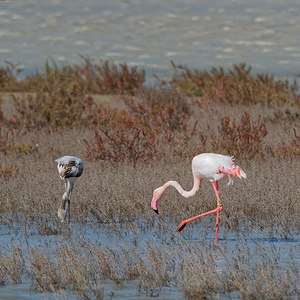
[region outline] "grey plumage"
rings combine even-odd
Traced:
[[[84,166],[82,160],[74,156],[63,156],[63,157],[56,159],[58,171],[61,179],[64,181],[65,191],[62,197],[61,205],[58,210],[58,216],[64,223],[68,214],[68,222],[70,222],[70,201],[72,192],[74,185],[78,178],[82,175]]]

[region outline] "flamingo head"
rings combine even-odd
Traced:
[[[66,210],[62,208],[60,208],[59,207],[58,212],[57,214],[62,223],[65,222],[66,216]]]
[[[151,204],[152,209],[158,214],[159,214],[157,204],[157,200],[158,202],[161,198],[165,190],[163,187],[158,187],[160,188],[155,189],[153,193],[153,196]]]
[[[232,169],[228,170],[228,173],[232,175],[233,177],[244,178],[246,179],[247,177],[245,173],[237,164],[233,163],[231,168]]]

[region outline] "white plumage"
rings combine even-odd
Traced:
[[[197,174],[201,179],[207,179],[212,182],[214,181],[218,181],[227,176],[229,180],[228,185],[233,184],[233,182],[230,171],[239,169],[241,171],[236,174],[239,178],[243,177],[246,178],[246,175],[241,168],[237,166],[234,160],[233,156],[229,156],[212,153],[205,153],[197,155],[193,158],[192,163],[192,169],[193,173]],[[219,172],[224,170],[225,172]],[[229,171],[229,173],[226,172]]]
[[[68,214],[68,220],[70,223],[70,201],[72,192],[74,185],[78,178],[82,175],[84,166],[82,160],[74,156],[64,156],[55,160],[57,162],[57,166],[60,177],[64,182],[65,187],[65,191],[62,197],[61,207],[58,210],[58,216],[63,223],[66,219]]]

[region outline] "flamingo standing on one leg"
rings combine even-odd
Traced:
[[[62,201],[60,206],[58,210],[58,216],[64,223],[68,214],[68,221],[70,224],[70,201],[73,188],[75,183],[80,176],[83,172],[83,164],[82,160],[74,156],[63,156],[63,157],[56,159],[58,171],[61,179],[64,181],[65,191],[62,197]]]
[[[157,202],[162,198],[163,194],[168,187],[173,186],[183,197],[187,198],[195,195],[200,188],[201,183],[203,179],[208,179],[212,183],[217,199],[217,208],[202,214],[183,221],[179,226],[177,230],[179,233],[184,228],[187,223],[203,216],[214,213],[217,213],[216,226],[216,244],[218,241],[218,230],[219,216],[220,212],[223,208],[219,195],[219,191],[218,184],[219,180],[227,176],[229,179],[228,185],[233,184],[233,180],[230,175],[233,177],[246,178],[246,174],[234,161],[234,157],[211,153],[203,153],[194,157],[192,161],[192,170],[194,181],[193,188],[189,191],[185,191],[177,181],[168,181],[162,186],[154,190],[151,206],[154,211],[158,214]]]

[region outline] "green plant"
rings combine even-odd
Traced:
[[[34,153],[38,151],[38,147],[37,145],[33,145],[33,143],[19,143],[21,144],[13,145],[10,148],[10,152],[16,152],[14,153],[24,154],[26,155]]]

